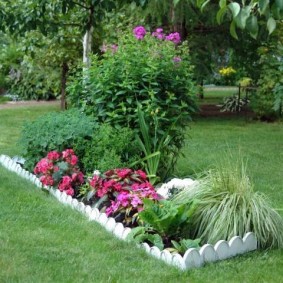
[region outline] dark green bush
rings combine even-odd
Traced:
[[[79,139],[91,139],[96,126],[94,119],[83,114],[76,110],[68,110],[68,111],[56,113],[56,112],[43,116],[32,122],[27,123],[24,125],[19,143],[23,149],[23,155],[26,160],[25,167],[30,170],[32,170],[37,162],[46,155],[49,151],[54,150],[62,151],[67,148],[73,148]]]
[[[103,172],[110,169],[117,168],[122,168],[129,167],[131,163],[132,163],[140,158],[138,145],[135,141],[134,132],[128,128],[116,129],[108,125],[101,125],[95,132],[90,139],[84,139],[82,138],[78,140],[74,147],[76,153],[81,159],[81,164],[85,172],[93,173],[92,172],[95,168]]]
[[[281,93],[280,88],[283,84],[282,74],[283,66],[282,54],[283,50],[283,46],[279,42],[274,43],[270,43],[268,46],[260,48],[259,51],[261,53],[261,57],[260,61],[261,65],[261,73],[260,78],[258,82],[258,90],[256,95],[252,97],[252,108],[256,114],[259,119],[264,120],[271,121],[275,119],[280,115],[282,102],[281,97]]]

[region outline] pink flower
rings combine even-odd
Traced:
[[[119,177],[123,179],[127,177],[132,171],[131,169],[125,168],[123,169],[116,169],[116,172],[118,176]]]
[[[84,176],[82,172],[77,172],[79,173],[73,173],[71,179],[72,177],[72,182],[78,183],[81,184],[84,182]]]
[[[40,177],[40,182],[41,180],[42,184],[49,186],[53,186],[54,182],[53,178],[50,176],[44,176],[46,175]]]
[[[137,206],[143,204],[143,203],[140,198],[136,195],[133,195],[131,202],[131,205],[136,208],[137,207],[139,207]]]
[[[74,166],[77,164],[78,160],[77,156],[76,155],[72,155],[70,159],[70,162],[69,163]]]
[[[141,179],[146,180],[147,179],[147,175],[144,171],[140,170],[135,170],[137,171],[133,172],[141,177]]]
[[[66,191],[65,189],[66,194],[72,196],[74,195],[74,189],[71,187],[69,187]]]
[[[114,44],[112,44],[111,47],[112,53],[116,53],[118,49],[118,45]]]
[[[71,149],[66,149],[66,150],[62,152],[63,159],[64,158],[66,158],[72,155],[74,155],[74,151]]]
[[[165,40],[171,41],[175,43],[176,44],[180,43],[181,39],[180,34],[177,32],[173,33],[172,33],[165,37]]]
[[[157,38],[161,40],[162,39],[166,36],[163,34],[163,29],[161,28],[157,28],[155,32],[152,33],[152,36]]]
[[[52,151],[47,154],[47,158],[52,161],[57,161],[60,157],[60,153],[56,151]]]
[[[71,177],[67,176],[63,176],[61,181],[59,185],[58,186],[59,190],[64,190],[68,189],[71,185],[72,181]]]
[[[38,163],[37,163],[35,168],[34,171],[35,174],[39,174],[41,173],[46,174],[49,172],[47,171],[52,171],[53,167],[53,163],[46,158],[41,159]]]
[[[125,192],[121,192],[117,197],[117,201],[119,201],[119,202],[123,207],[127,207],[129,204],[129,193]]]
[[[182,61],[183,60],[179,57],[174,57],[173,60],[174,63],[178,63]]]
[[[133,31],[134,35],[138,40],[142,40],[144,37],[146,33],[146,31],[144,27],[142,26],[138,26],[134,28]]]

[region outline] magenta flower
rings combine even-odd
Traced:
[[[123,169],[116,169],[116,172],[118,176],[119,177],[123,179],[127,177],[132,171],[131,169],[125,168]]]
[[[179,57],[174,57],[173,60],[174,63],[179,63],[183,60]]]
[[[40,177],[40,182],[41,180],[42,184],[49,186],[53,186],[54,182],[53,178],[50,176],[46,176],[44,175]]]
[[[133,31],[134,35],[138,40],[142,40],[144,37],[146,33],[146,31],[144,27],[142,26],[138,26],[134,28]]]
[[[163,33],[163,29],[161,28],[157,28],[155,32],[152,33],[152,36],[157,38],[161,40],[164,39],[165,35]]]
[[[144,171],[140,170],[136,170],[134,173],[140,176],[141,179],[145,181],[147,180],[147,175]]]
[[[47,154],[47,158],[52,161],[57,161],[60,157],[60,153],[56,151],[52,151]]]
[[[174,42],[176,44],[180,43],[181,39],[180,34],[177,32],[173,33],[172,33],[165,37],[165,40]]]
[[[121,192],[117,197],[117,200],[123,207],[127,207],[129,204],[129,193],[125,192]]]
[[[133,195],[131,202],[131,205],[136,208],[137,207],[140,205],[144,204],[143,203],[140,198],[136,195]]]

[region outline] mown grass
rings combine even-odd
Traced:
[[[0,282],[276,282],[282,282],[283,274],[283,252],[279,250],[250,253],[236,258],[208,265],[203,268],[182,272],[148,256],[141,250],[132,245],[117,240],[98,225],[89,221],[83,216],[69,208],[61,205],[57,201],[27,182],[0,166]],[[235,153],[240,147],[243,155],[249,158],[248,167],[258,190],[265,192],[278,207],[282,207],[282,161],[282,152],[280,148],[283,132],[282,124],[245,123],[241,120],[210,120],[200,119],[193,124],[188,132],[191,137],[184,151],[186,157],[179,160],[178,168],[181,175],[191,175],[209,169],[213,162],[228,148]],[[32,119],[53,109],[53,107],[36,109],[34,107],[25,109],[29,115],[23,115],[22,109],[0,110],[1,125],[0,140],[6,142],[0,146],[0,152],[12,155],[20,153],[18,147],[14,144],[18,137],[20,126],[24,119]],[[12,126],[16,128],[12,131],[8,129]],[[2,130],[7,135],[3,138]]]
[[[20,147],[17,142],[19,135],[21,129],[24,122],[29,120],[33,120],[37,117],[46,113],[53,111],[59,110],[59,106],[51,105],[42,105],[40,106],[35,106],[31,107],[25,106],[18,108],[4,109],[0,109],[0,153],[4,153],[8,155],[16,155],[20,153]]]
[[[223,103],[223,99],[232,95],[237,94],[238,90],[238,88],[236,87],[205,87],[204,90],[204,97],[203,99],[199,99],[199,104],[219,104]]]

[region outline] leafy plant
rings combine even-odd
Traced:
[[[159,197],[151,183],[148,182],[146,173],[141,170],[134,171],[127,168],[115,169],[106,171],[104,174],[96,173],[90,178],[88,184],[82,187],[80,194],[83,201],[92,206],[100,209],[100,211],[105,211],[108,216],[114,217],[117,221],[121,221],[127,226],[135,226],[136,224],[137,212],[143,210],[144,201],[147,199],[158,199]]]
[[[40,160],[36,165],[34,169],[34,173],[39,177],[43,185],[52,186],[59,189],[61,191],[65,191],[69,195],[73,196],[77,194],[79,188],[84,182],[84,176],[80,170],[77,165],[78,159],[73,150],[71,149],[67,149],[61,153],[56,151],[52,151],[48,153],[46,157]]]
[[[261,75],[258,81],[259,89],[254,97],[251,104],[254,111],[259,119],[264,120],[275,120],[278,116],[280,114],[279,110],[280,106],[280,87],[283,83],[282,78],[283,62],[281,57],[283,49],[282,42],[281,44],[279,40],[275,42],[271,42],[269,45],[261,47],[259,50],[261,57],[260,61],[261,65]]]
[[[171,140],[167,147],[164,146],[164,152],[160,155],[178,154],[185,138],[183,129],[191,119],[191,114],[197,109],[194,97],[194,85],[192,77],[192,68],[186,43],[179,44],[180,39],[176,33],[166,36],[158,29],[155,36],[150,35],[143,27],[139,27],[134,34],[126,33],[121,36],[114,48],[106,44],[102,57],[94,56],[86,78],[79,72],[73,78],[73,82],[68,85],[70,102],[73,106],[78,107],[87,114],[92,116],[100,123],[108,123],[115,128],[130,127],[139,133],[139,118],[137,107],[140,103],[146,118],[150,136],[156,136],[156,140],[160,141],[166,132]],[[161,164],[165,165],[169,162],[165,161]],[[158,120],[158,127],[155,126]]]
[[[20,147],[21,145],[23,155],[26,160],[25,167],[31,171],[37,162],[42,158],[50,151],[55,150],[62,151],[67,148],[72,148],[76,144],[78,140],[83,138],[90,139],[95,129],[96,125],[93,119],[81,113],[80,111],[74,109],[58,113],[56,112],[43,116],[34,121],[26,123],[23,127],[19,141]]]
[[[133,167],[129,165],[139,159],[140,159],[140,151],[137,143],[135,140],[135,133],[131,129],[127,128],[115,129],[109,125],[103,124],[96,128],[95,132],[89,137],[87,139],[83,137],[77,140],[74,145],[74,149],[80,157],[81,161],[80,165],[84,170],[85,172],[92,173],[94,169],[100,170],[102,173],[112,168],[118,168]]]
[[[244,106],[245,106],[250,102],[248,98],[240,98],[236,95],[235,95],[228,97],[224,98],[223,104],[220,105],[221,107],[220,111],[223,112],[240,112]]]
[[[246,165],[240,158],[233,162],[233,158],[230,156],[220,162],[214,170],[210,170],[197,186],[185,189],[176,195],[172,201],[177,204],[189,202],[193,198],[199,198],[199,204],[195,212],[193,221],[194,223],[194,236],[202,238],[204,242],[214,243],[221,239],[227,240],[236,235],[242,236],[247,232],[254,232],[257,238],[259,247],[264,248],[283,248],[283,219],[271,206],[266,196],[258,192],[254,192],[252,183],[247,175],[246,169]]]
[[[161,249],[165,247],[172,251],[181,251],[186,245],[192,247],[198,247],[200,240],[187,240],[181,239],[189,236],[191,227],[191,220],[197,204],[194,202],[178,205],[172,203],[172,202],[165,200],[154,201],[149,199],[144,199],[144,208],[138,215],[138,220],[140,227],[133,228],[128,238],[139,243],[147,241]],[[175,241],[180,241],[180,244],[179,244]]]
[[[162,137],[158,136],[158,120],[157,116],[153,117],[154,121],[154,134],[152,138],[150,134],[149,126],[146,122],[144,113],[139,104],[137,112],[138,111],[139,124],[141,136],[136,136],[137,141],[139,146],[145,157],[145,158],[141,160],[136,162],[137,163],[141,162],[144,166],[150,180],[153,184],[160,180],[160,177],[156,175],[160,172],[160,161],[166,157],[162,154],[165,154],[163,148],[167,146],[170,142],[172,140],[168,134],[164,133]],[[173,166],[172,162],[168,162],[166,168],[167,172],[171,166]],[[165,161],[169,161],[167,157]]]

